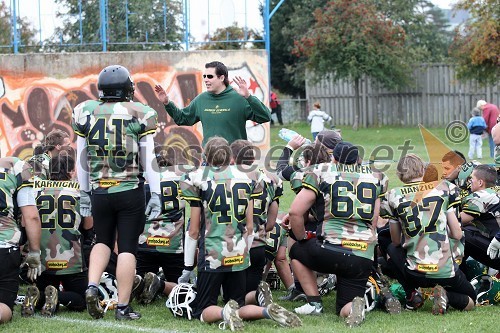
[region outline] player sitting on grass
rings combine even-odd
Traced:
[[[447,310],[448,304],[459,310],[470,310],[474,308],[475,291],[455,262],[450,247],[450,238],[458,239],[462,237],[461,227],[455,214],[455,206],[459,204],[458,194],[458,187],[445,180],[427,183],[422,182],[424,171],[424,163],[417,155],[409,154],[399,160],[397,168],[398,178],[406,185],[389,190],[381,208],[390,219],[390,227],[392,243],[388,248],[390,260],[396,267],[396,274],[407,295],[406,302],[406,309],[415,310],[423,305],[423,296],[415,290],[419,287],[429,288],[433,287],[434,304],[432,310],[432,314],[444,314]]]

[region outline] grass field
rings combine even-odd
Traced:
[[[468,313],[451,310],[444,316],[433,316],[430,312],[431,304],[428,300],[424,308],[416,312],[404,312],[399,315],[391,316],[379,310],[375,310],[368,314],[366,320],[361,327],[350,330],[344,324],[334,313],[335,294],[324,297],[325,313],[320,317],[302,317],[303,327],[296,329],[287,329],[279,327],[269,320],[264,320],[246,323],[245,332],[281,332],[285,330],[292,332],[343,332],[347,331],[360,332],[407,332],[411,333],[422,332],[493,332],[498,329],[497,324],[500,312],[498,306],[480,307]],[[87,313],[73,313],[62,310],[53,318],[34,317],[25,319],[20,316],[20,307],[16,306],[13,322],[0,327],[0,331],[12,333],[41,332],[76,332],[80,333],[91,332],[150,332],[154,333],[167,332],[219,332],[217,324],[209,325],[200,322],[174,318],[165,305],[165,299],[159,299],[151,305],[146,307],[133,304],[135,309],[142,313],[143,319],[133,322],[115,322],[113,310],[102,319],[94,322]],[[418,128],[396,128],[390,127],[362,129],[356,132],[347,127],[341,127],[344,139],[360,145],[368,152],[372,152],[377,146],[386,145],[393,148],[396,153],[392,159],[398,160],[400,151],[395,149],[407,140],[416,148],[412,151],[427,159],[427,154]],[[456,145],[446,140],[445,131],[442,127],[429,130],[451,148],[467,153],[468,147],[468,140]],[[284,196],[281,201],[280,210],[287,211],[293,199],[293,195],[286,183]],[[309,138],[309,124],[301,123],[287,126]],[[395,177],[394,162],[386,173],[390,178],[390,186],[396,186],[401,183]],[[284,143],[278,136],[278,127],[271,130],[271,146]],[[301,303],[281,302],[289,310],[301,305]],[[275,298],[284,294],[284,290],[274,292]],[[487,156],[487,142],[483,146],[483,155]],[[490,163],[489,159],[483,159],[482,163]]]

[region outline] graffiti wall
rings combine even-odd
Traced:
[[[72,109],[81,102],[90,99],[98,99],[97,78],[101,69],[111,64],[120,64],[128,68],[132,75],[136,88],[134,100],[147,104],[157,111],[159,125],[155,139],[157,145],[182,148],[200,144],[202,137],[201,123],[194,126],[177,126],[167,114],[161,102],[156,98],[153,88],[155,84],[161,84],[167,91],[171,99],[180,107],[188,105],[192,99],[204,90],[202,78],[205,63],[216,60],[225,63],[229,70],[229,79],[235,76],[241,76],[248,82],[250,92],[268,105],[268,87],[267,64],[265,51],[246,51],[156,52],[85,53],[73,54],[52,54],[10,55],[0,56],[0,142],[1,156],[17,156],[23,159],[32,155],[33,148],[42,141],[52,129],[61,129],[69,133],[73,143],[76,139],[71,126]],[[247,131],[249,139],[262,149],[269,149],[269,125],[247,122]]]

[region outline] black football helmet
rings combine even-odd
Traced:
[[[133,98],[135,87],[129,72],[125,67],[118,65],[113,65],[105,68],[99,73],[98,81],[99,99],[106,101],[131,101]]]

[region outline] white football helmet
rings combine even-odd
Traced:
[[[369,312],[375,308],[379,300],[380,296],[380,289],[376,280],[371,276],[370,276],[367,282],[366,287],[364,299],[365,299],[365,309],[368,313]]]
[[[98,289],[100,293],[100,299],[106,301],[116,301],[118,300],[118,296],[117,283],[116,279],[112,274],[105,272],[104,272],[101,277],[100,282]]]
[[[190,305],[196,297],[196,291],[192,284],[182,283],[175,286],[170,293],[166,302],[166,306],[170,309],[174,316],[178,316],[186,318],[190,320],[192,319],[192,309]]]

